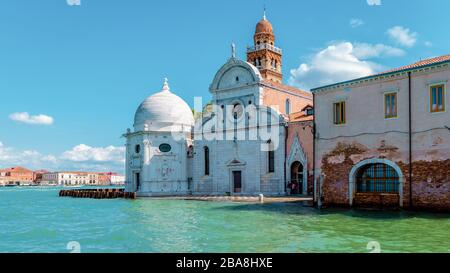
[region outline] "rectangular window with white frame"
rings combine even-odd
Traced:
[[[434,85],[430,86],[430,111],[431,113],[444,112],[445,110],[445,85],[443,84],[437,84],[439,85]]]
[[[397,111],[398,105],[397,92],[392,92],[390,93],[386,93],[384,94],[385,118],[395,118],[398,116]]]

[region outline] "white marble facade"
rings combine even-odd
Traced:
[[[262,78],[257,68],[246,62],[237,59],[233,56],[217,73],[210,87],[213,100],[214,110],[212,115],[196,122],[194,133],[193,194],[214,194],[251,195],[261,193],[271,195],[285,194],[284,165],[284,148],[285,134],[284,121],[277,111],[262,105],[263,89],[261,85]],[[273,168],[269,170],[269,139],[273,147]],[[209,151],[209,173],[205,171],[205,148]]]
[[[185,195],[189,193],[189,173],[187,161],[187,150],[191,143],[191,132],[194,121],[191,109],[183,100],[171,92],[166,81],[161,91],[145,99],[136,112],[133,132],[129,131],[124,135],[127,139],[126,148],[126,176],[125,191],[130,192],[137,192],[137,196],[152,196]]]

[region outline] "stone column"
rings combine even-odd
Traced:
[[[149,191],[151,187],[148,183],[149,183],[150,177],[150,172],[149,168],[150,162],[150,152],[151,142],[147,139],[146,138],[143,142],[144,147],[143,152],[144,152],[143,157],[143,163],[141,167],[141,182],[144,191]]]
[[[130,153],[131,146],[129,142],[129,136],[127,136],[127,142],[125,146],[126,147],[126,151],[125,174],[125,191],[130,192],[132,192],[135,186],[134,186],[131,168],[131,157]]]
[[[146,138],[143,142],[144,146],[144,164],[142,165],[146,166],[144,165],[149,165],[150,163],[150,141],[147,139]]]

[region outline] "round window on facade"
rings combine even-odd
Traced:
[[[140,145],[136,145],[135,148],[135,153],[138,154],[140,153]]]
[[[169,144],[163,143],[165,144],[161,144],[159,147],[159,150],[164,153],[170,152],[171,150],[171,146]]]

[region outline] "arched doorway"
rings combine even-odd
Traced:
[[[303,190],[304,172],[304,168],[302,164],[298,161],[296,161],[291,164],[291,180],[289,184],[290,184],[291,194],[303,194]]]

